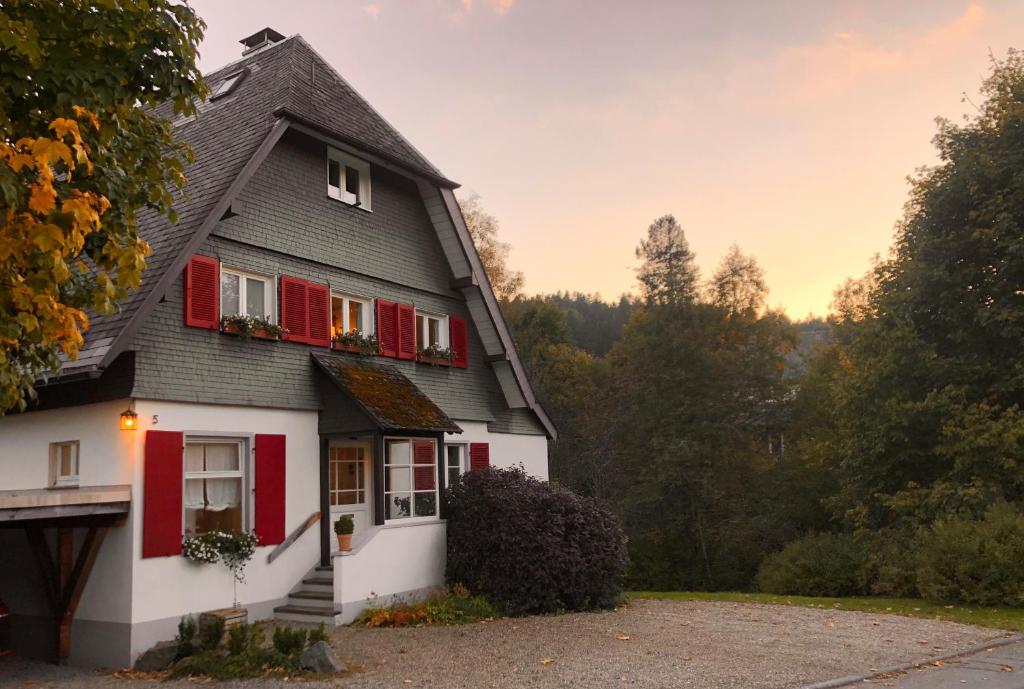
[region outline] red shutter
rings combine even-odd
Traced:
[[[258,434],[255,437],[255,451],[254,506],[255,510],[254,529],[260,539],[261,545],[276,545],[284,541],[285,535],[286,480],[285,463],[286,435]]]
[[[398,337],[396,307],[396,303],[377,298],[376,306],[377,336],[379,342],[381,355],[389,357],[396,357],[398,353]]]
[[[417,351],[416,332],[416,319],[415,310],[413,306],[405,304],[397,304],[398,336],[398,349],[397,358],[402,359],[415,359]]]
[[[431,490],[435,488],[436,473],[434,464],[436,457],[434,443],[427,441],[413,441],[413,448],[414,478],[414,490]]]
[[[177,432],[147,430],[145,439],[143,487],[143,521],[142,558],[176,555],[181,554],[183,509],[183,433]]]
[[[470,463],[470,470],[475,470],[485,468],[489,466],[489,443],[470,443],[469,447]]]
[[[308,325],[307,294],[307,283],[302,280],[282,275],[279,280],[280,288],[280,325],[289,331],[288,337],[289,341],[307,342],[309,338]]]
[[[307,283],[308,311],[308,343],[326,347],[330,345],[331,303],[329,286],[312,283]]]
[[[453,353],[452,363],[454,367],[463,368],[468,368],[468,337],[467,324],[465,319],[455,316],[450,316],[449,320],[450,324],[450,347]]]
[[[216,258],[194,255],[186,267],[184,275],[185,303],[185,325],[194,327],[218,330],[220,317],[220,289],[219,262]]]

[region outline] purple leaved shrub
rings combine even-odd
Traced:
[[[627,563],[624,534],[616,518],[592,499],[585,498],[563,488],[531,478],[520,468],[489,468],[468,472],[447,493],[447,582],[464,585],[475,595],[482,595],[510,615],[520,615],[611,608],[622,599],[622,582]]]

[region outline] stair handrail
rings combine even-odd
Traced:
[[[299,538],[302,534],[319,521],[322,514],[318,511],[313,513],[301,524],[283,541],[278,545],[268,554],[267,559],[268,564],[273,562],[279,556]]]

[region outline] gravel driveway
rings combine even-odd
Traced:
[[[678,687],[762,689],[792,687],[921,658],[928,655],[952,652],[1001,636],[998,631],[953,623],[844,611],[742,603],[639,600],[617,611],[501,620],[458,627],[366,630],[340,627],[332,638],[336,653],[360,667],[352,675],[327,683],[310,683],[303,686],[370,688],[387,687],[477,688],[498,687]],[[195,687],[190,682],[164,682],[157,684],[116,679],[107,674],[0,660],[0,684],[94,688]],[[295,682],[226,683],[222,686],[296,686]]]

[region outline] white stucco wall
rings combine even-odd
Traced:
[[[526,472],[544,481],[549,478],[548,463],[548,446],[546,436],[499,433],[488,432],[486,423],[456,420],[456,422],[463,430],[463,434],[446,434],[444,441],[448,444],[483,442],[489,443],[490,460],[491,466],[506,467],[522,464]]]
[[[286,536],[319,508],[319,441],[316,412],[139,401],[136,405],[140,423],[139,438],[143,438],[145,429],[180,431],[189,434],[215,433],[247,436],[259,433],[286,435]],[[134,624],[143,623],[133,635],[133,654],[146,649],[156,640],[172,637],[180,615],[232,606],[232,577],[223,565],[195,564],[180,556],[151,558],[141,558],[143,445],[136,447],[135,472],[134,539],[138,547],[134,550],[131,619]],[[250,606],[250,619],[272,614],[272,605],[252,605],[280,601],[319,560],[319,526],[309,529],[276,560],[269,565],[266,560],[272,546],[260,547],[246,570],[246,583],[238,586],[239,604]]]
[[[138,434],[119,431],[119,415],[128,405],[128,400],[0,417],[0,490],[46,489],[49,479],[49,445],[53,442],[79,440],[80,486],[132,484],[134,472],[130,455]],[[75,619],[111,622],[129,622],[131,609],[131,574],[129,565],[132,546],[130,519],[127,525],[108,531],[82,596]],[[12,577],[0,573],[0,590],[11,591],[6,600],[14,612],[29,615],[48,614],[42,599],[38,594],[38,574],[26,548],[22,551],[16,568],[6,566],[12,551],[4,548],[5,555],[0,557],[0,569]],[[9,530],[4,534],[20,548],[25,538],[21,530]],[[75,543],[76,553],[83,534],[78,532]]]
[[[366,543],[352,554],[336,554],[333,559],[335,601],[342,605],[343,622],[351,622],[368,600],[377,597],[388,603],[393,595],[422,593],[426,589],[443,585],[446,559],[446,525],[441,520],[423,523],[380,527],[372,533]]]

